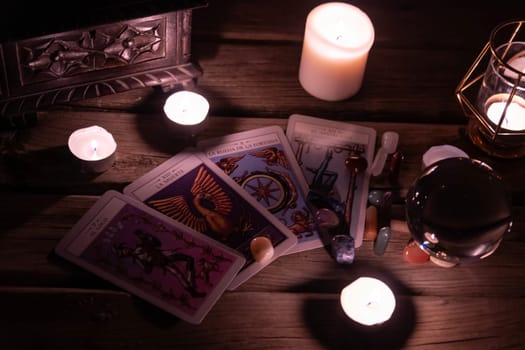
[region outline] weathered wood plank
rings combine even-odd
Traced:
[[[37,127],[12,131],[7,131],[2,134],[3,156],[0,160],[0,186],[8,186],[22,188],[26,190],[99,195],[109,189],[121,190],[125,186],[191,144],[186,136],[182,135],[179,130],[166,123],[166,118],[161,114],[98,112],[66,111],[42,113]],[[463,125],[395,123],[383,123],[351,121],[350,123],[371,127],[377,130],[377,145],[379,145],[382,133],[388,130],[397,131],[400,136],[398,149],[405,155],[400,174],[400,191],[403,196],[407,189],[421,172],[421,157],[429,147],[441,144],[451,144],[462,148],[472,157],[482,160],[497,170],[509,184],[517,204],[522,203],[525,196],[525,185],[520,172],[515,170],[520,168],[520,160],[505,160],[490,158],[474,147],[463,133]],[[78,166],[67,148],[67,140],[71,132],[81,127],[85,127],[94,124],[104,127],[113,134],[118,144],[116,162],[110,170],[96,176],[80,173]],[[286,130],[287,119],[275,118],[248,118],[220,117],[211,115],[196,138],[198,140],[276,124]],[[325,117],[321,114],[312,116]]]
[[[421,156],[431,145],[452,144],[494,167],[509,185],[515,206],[513,228],[493,255],[478,263],[447,269],[432,264],[410,265],[403,260],[402,253],[410,234],[395,230],[384,256],[374,255],[372,242],[365,242],[356,252],[356,260],[352,266],[337,265],[323,248],[282,256],[234,291],[224,293],[200,326],[186,324],[53,254],[56,244],[107,189],[119,190],[190,144],[188,138],[166,122],[161,110],[166,93],[148,88],[83,101],[40,114],[36,126],[0,132],[0,194],[3,203],[0,215],[0,297],[2,349],[233,349],[340,349],[357,348],[426,349],[524,348],[525,242],[525,186],[522,160],[491,159],[472,146],[463,134],[466,121],[454,97],[453,90],[486,41],[493,26],[525,11],[522,1],[497,6],[488,0],[442,1],[438,2],[365,0],[353,2],[369,14],[377,32],[361,92],[346,102],[322,102],[306,94],[297,80],[304,24],[308,11],[321,1],[212,0],[209,7],[194,11],[192,56],[205,70],[195,87],[211,101],[211,116],[196,138],[201,139],[271,125],[286,128],[287,119],[293,112],[375,127],[379,142],[382,132],[392,129],[400,134],[399,148],[405,156],[401,169],[399,195],[393,210],[395,219],[404,219],[403,195],[421,171]],[[398,305],[393,318],[382,326],[373,328],[358,327],[343,316],[338,300],[341,287],[362,275],[376,276],[389,284],[396,294]],[[117,161],[109,171],[95,176],[81,175],[65,144],[73,129],[98,124],[112,132],[118,141]],[[372,186],[385,186],[374,178]]]
[[[139,301],[125,293],[90,290],[59,289],[51,290],[1,288],[0,301],[4,316],[0,324],[4,330],[3,343],[9,349],[49,348],[102,349],[154,348],[159,349],[228,349],[235,348],[250,349],[289,348],[312,349],[333,349],[346,348],[350,345],[359,348],[453,349],[476,348],[521,348],[525,343],[525,337],[522,332],[525,323],[514,308],[525,308],[525,300],[517,298],[495,299],[480,297],[447,297],[407,296],[396,290],[397,298],[396,309],[391,319],[382,325],[369,328],[357,325],[345,317],[339,305],[339,294],[257,292],[225,293],[200,325],[190,325]]]
[[[315,113],[325,117],[342,120],[375,121],[466,123],[453,91],[476,55],[460,52],[452,57],[449,52],[432,48],[407,50],[399,50],[387,48],[374,48],[369,57],[369,61],[362,87],[358,94],[347,100],[338,102],[319,101],[305,92],[298,81],[298,73],[301,48],[299,44],[265,43],[254,45],[247,43],[223,43],[217,51],[208,43],[194,43],[194,56],[204,70],[204,75],[197,81],[198,89],[212,101],[211,112],[216,115],[284,118],[293,113]],[[161,111],[162,104],[167,95],[155,89],[142,89],[125,93],[72,103],[73,106],[96,107],[102,109],[141,110],[149,112]]]
[[[375,45],[382,47],[415,48],[445,48],[480,50],[487,40],[491,30],[502,21],[514,18],[516,13],[524,10],[523,4],[517,3],[495,6],[493,2],[485,0],[441,1],[437,3],[425,3],[415,0],[408,0],[393,2],[381,0],[358,0],[350,2],[366,12],[374,24],[375,30]],[[308,12],[323,1],[316,0],[304,0],[300,5],[293,1],[281,1],[277,2],[258,0],[247,2],[240,0],[211,0],[208,7],[199,9],[193,12],[193,30],[194,42],[205,40],[287,41],[298,42],[302,40],[305,22]]]
[[[524,209],[518,208],[515,213],[519,219],[514,232],[508,235],[495,254],[477,264],[467,265],[452,269],[444,269],[429,263],[423,266],[411,265],[403,260],[402,251],[409,239],[408,232],[395,231],[384,256],[377,256],[373,253],[372,242],[365,242],[357,251],[356,263],[349,269],[335,263],[323,248],[281,257],[239,288],[242,291],[290,291],[332,292],[341,286],[342,280],[351,279],[363,274],[372,274],[397,283],[403,280],[405,293],[411,295],[450,295],[517,296],[525,295],[525,284],[515,282],[525,280],[525,271],[522,267],[525,250],[524,238],[518,233],[525,226]],[[52,195],[4,193],[2,199],[11,204],[0,212],[0,244],[2,252],[0,256],[0,279],[3,285],[46,286],[111,286],[94,276],[55,256],[53,250],[57,243],[95,202],[97,196],[67,196],[62,198]],[[31,203],[27,211],[21,212],[19,208]]]
[[[309,10],[321,2],[312,0],[298,4],[293,1],[270,2],[258,0],[254,2],[232,1],[211,1],[209,7],[194,10],[192,49],[193,58],[204,68],[204,76],[199,79],[198,85],[213,101],[211,108],[213,114],[219,115],[285,118],[292,113],[315,113],[335,119],[354,120],[465,123],[465,119],[455,99],[454,90],[487,41],[491,30],[502,21],[514,18],[516,14],[525,9],[520,2],[498,6],[489,1],[451,1],[430,4],[413,1],[390,3],[383,1],[358,1],[354,3],[368,13],[375,25],[376,39],[371,51],[362,91],[349,100],[336,103],[323,103],[308,95],[301,87],[297,78],[305,19]],[[107,109],[159,111],[165,94],[155,89],[140,89],[121,94],[76,102],[71,105]]]

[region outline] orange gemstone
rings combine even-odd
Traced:
[[[421,264],[425,263],[429,260],[430,256],[424,251],[419,247],[418,243],[412,240],[405,246],[403,253],[404,260],[412,264]]]

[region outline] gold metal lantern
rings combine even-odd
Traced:
[[[473,143],[482,150],[492,156],[502,158],[516,158],[525,156],[525,20],[502,22],[492,31],[489,40],[456,89],[456,96],[464,112],[469,119],[467,130],[467,135]]]

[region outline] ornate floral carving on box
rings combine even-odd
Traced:
[[[25,117],[49,106],[151,86],[159,86],[164,90],[191,83],[203,73],[197,63],[191,61],[191,20],[192,10],[197,7],[206,6],[206,1],[174,1],[175,5],[169,9],[159,6],[156,10],[168,12],[150,14],[156,7],[149,7],[144,17],[121,20],[115,14],[118,10],[107,15],[114,21],[44,35],[25,37],[18,40],[6,37],[0,45],[0,57],[2,65],[0,71],[0,124],[16,125],[25,123]],[[153,5],[159,1],[152,0]]]

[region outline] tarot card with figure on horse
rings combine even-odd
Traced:
[[[322,246],[316,223],[305,201],[308,187],[304,177],[282,128],[278,126],[269,126],[205,140],[198,143],[197,147],[245,191],[267,209],[273,216],[284,224],[291,232],[297,236],[298,243],[284,254],[288,254],[320,247]]]
[[[188,322],[195,324],[200,323],[246,263],[244,257],[233,249],[166,216],[136,200],[119,192],[111,190],[105,193],[84,215],[56,246],[55,251],[58,255],[170,313]]]
[[[376,130],[372,128],[341,121],[337,121],[297,114],[293,114],[289,118],[286,130],[286,134],[310,190],[328,198],[334,208],[345,208],[349,192],[353,190],[349,227],[349,232],[354,239],[355,248],[361,246],[363,237],[370,177],[369,167],[356,176],[354,189],[349,189],[350,173],[345,164],[346,159],[350,157],[363,157],[369,166],[372,164],[376,139]]]
[[[124,193],[138,199],[158,211],[240,252],[246,259],[245,265],[227,289],[235,289],[297,243],[297,238],[288,230],[286,226],[277,220],[253,198],[240,189],[238,185],[202,153],[195,151],[179,153],[124,188]],[[260,246],[260,242],[267,242],[265,259],[260,260],[253,252],[254,242],[259,242],[255,246]]]

